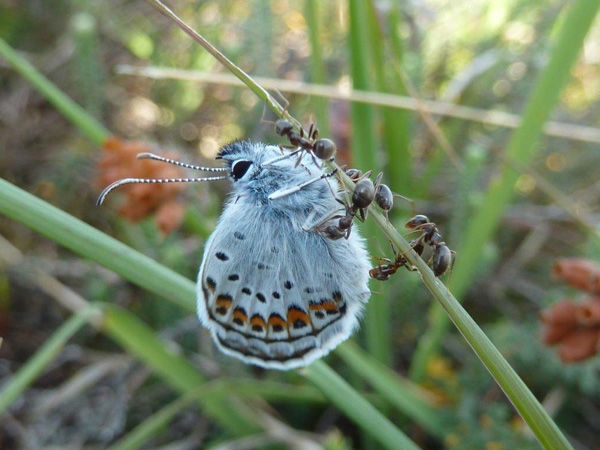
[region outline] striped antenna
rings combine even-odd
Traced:
[[[229,176],[219,176],[215,177],[186,178],[158,179],[127,178],[114,182],[102,191],[97,201],[97,205],[100,206],[111,191],[118,187],[126,184],[145,183],[152,183],[156,184],[163,183],[175,183],[180,182],[185,183],[198,182],[211,181],[224,180],[229,178]]]
[[[181,162],[177,161],[154,154],[147,152],[137,154],[137,159],[144,160],[146,159],[158,161],[182,167],[200,171],[215,172],[225,172],[229,170],[225,168],[204,167]]]

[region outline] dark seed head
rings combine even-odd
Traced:
[[[285,136],[289,134],[293,129],[293,125],[292,124],[289,120],[285,119],[280,119],[276,121],[275,128],[276,134],[280,136]]]
[[[360,169],[355,169],[351,168],[346,171],[347,176],[353,180],[355,182],[362,177],[362,171],[358,170]]]
[[[331,158],[335,155],[337,148],[334,142],[328,139],[320,139],[315,142],[313,152],[318,159],[327,160]]]
[[[413,229],[421,225],[423,225],[430,222],[428,217],[424,215],[416,215],[406,223],[405,227],[411,229]]]
[[[375,189],[373,183],[370,179],[366,178],[361,180],[356,184],[355,189],[353,193],[352,200],[353,206],[357,207],[362,209],[367,207],[373,202],[375,195]]]
[[[379,207],[385,211],[389,211],[393,206],[393,194],[391,190],[387,185],[383,184],[379,184],[376,189],[375,196],[375,201]]]
[[[434,251],[432,258],[431,266],[433,270],[435,276],[438,277],[444,274],[450,265],[452,260],[452,254],[449,248],[442,242]]]

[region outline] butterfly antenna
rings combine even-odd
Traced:
[[[145,152],[137,154],[137,159],[144,160],[153,160],[162,162],[186,168],[200,171],[215,172],[225,172],[229,170],[225,168],[204,167],[191,164],[185,163],[160,156],[152,153]]]
[[[108,194],[118,187],[127,184],[151,184],[174,183],[186,183],[210,181],[224,180],[228,178],[228,176],[219,176],[217,177],[184,178],[160,179],[127,178],[115,182],[111,184],[102,191],[97,201],[97,205],[100,206],[104,201]]]

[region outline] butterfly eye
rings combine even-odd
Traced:
[[[233,176],[234,180],[238,180],[244,176],[252,164],[252,162],[247,160],[239,160],[235,162],[234,162],[231,169],[231,172]]]

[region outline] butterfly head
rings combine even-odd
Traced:
[[[233,182],[234,192],[237,196],[245,197],[263,204],[269,203],[275,208],[288,208],[296,204],[316,201],[320,197],[328,194],[329,189],[324,182],[308,186],[302,190],[302,196],[295,195],[273,201],[269,201],[269,195],[282,189],[292,188],[322,174],[323,170],[315,164],[311,157],[304,157],[299,165],[296,156],[286,158],[279,147],[257,142],[245,141],[236,141],[221,148],[217,157],[228,163],[229,175]],[[270,163],[276,159],[276,163]]]

